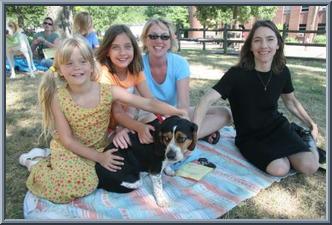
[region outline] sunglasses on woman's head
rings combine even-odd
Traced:
[[[169,40],[170,39],[170,35],[164,34],[159,35],[155,34],[150,34],[148,35],[149,39],[154,40],[158,39],[159,38],[162,40]]]
[[[43,22],[44,25],[47,25],[52,26],[53,24],[54,23]]]

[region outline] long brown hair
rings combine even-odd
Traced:
[[[281,72],[283,69],[286,63],[286,59],[284,53],[284,42],[281,35],[278,30],[276,26],[272,21],[268,20],[259,20],[254,23],[254,24],[246,40],[245,41],[240,53],[240,59],[238,64],[236,65],[246,70],[252,70],[256,67],[255,66],[254,56],[251,50],[251,46],[253,37],[256,30],[261,27],[266,27],[271,29],[275,34],[276,35],[279,47],[274,55],[271,67],[272,71],[277,74]]]
[[[128,65],[128,69],[132,74],[137,75],[143,70],[143,66],[141,52],[136,40],[133,34],[129,28],[125,25],[121,24],[117,25],[112,25],[106,32],[104,36],[101,44],[96,53],[96,58],[99,62],[100,64],[105,65],[106,65],[109,70],[112,74],[116,73],[116,71],[113,64],[110,59],[108,55],[109,50],[113,42],[117,36],[123,33],[127,35],[130,40],[134,50],[134,56],[132,62]]]

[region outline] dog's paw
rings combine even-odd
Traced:
[[[165,174],[169,176],[175,176],[175,171],[169,166],[167,166],[164,170]]]
[[[158,198],[156,195],[156,202],[159,207],[168,207],[170,205],[169,202],[170,201],[166,198],[167,197],[163,195],[159,195]]]
[[[121,186],[123,186],[130,189],[136,189],[140,187],[141,185],[142,187],[142,183],[141,180],[137,180],[136,182],[132,183],[127,182],[123,182],[122,181]]]

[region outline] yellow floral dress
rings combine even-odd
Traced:
[[[56,203],[67,203],[77,198],[85,196],[94,191],[98,184],[98,178],[95,171],[95,162],[86,159],[75,154],[63,146],[55,134],[50,144],[51,154],[49,158],[39,161],[32,169],[26,183],[29,190],[34,194],[38,196],[49,200]],[[107,130],[109,122],[112,98],[109,85],[101,84],[100,92],[101,96],[99,104],[93,108],[83,108],[77,105],[72,99],[67,89],[64,87],[59,88],[57,94],[61,109],[65,116],[71,128],[74,135],[81,143],[98,151],[101,152],[106,145],[107,135]]]

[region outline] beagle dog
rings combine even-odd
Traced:
[[[96,170],[99,180],[98,188],[102,188],[110,192],[127,193],[136,189],[141,185],[140,172],[148,172],[152,182],[154,196],[158,206],[163,207],[168,206],[168,201],[163,191],[162,181],[161,176],[163,171],[167,174],[172,176],[176,173],[168,166],[182,160],[186,152],[194,150],[197,140],[197,125],[186,119],[175,116],[171,116],[161,122],[157,119],[149,123],[156,128],[153,135],[154,139],[154,142],[150,144],[141,144],[136,133],[130,133],[131,146],[126,149],[120,149],[114,153],[124,158],[124,164],[121,169],[115,172],[111,172],[96,162]],[[115,147],[112,143],[104,149],[110,149]]]
[[[35,77],[34,73],[32,72],[36,70],[35,66],[33,62],[33,56],[31,48],[27,38],[25,34],[21,33],[17,24],[11,21],[6,24],[6,56],[8,60],[11,69],[11,73],[10,78],[15,78],[16,75],[15,70],[15,61],[14,56],[16,55],[23,54],[23,55],[26,59],[28,65],[29,71],[29,73],[31,77]]]

